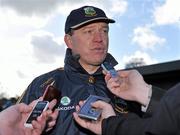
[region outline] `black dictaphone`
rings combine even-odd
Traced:
[[[45,91],[43,95],[43,100],[45,101],[49,101],[50,102],[54,99],[58,100],[57,101],[57,103],[53,109],[53,110],[57,108],[59,105],[61,97],[61,93],[54,85],[53,87],[54,82],[50,83],[52,84],[47,85]]]

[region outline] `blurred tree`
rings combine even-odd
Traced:
[[[133,58],[128,62],[126,63],[125,68],[132,68],[146,65],[146,64],[143,58]]]

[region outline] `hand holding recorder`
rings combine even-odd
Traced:
[[[152,90],[151,85],[147,84],[144,80],[142,75],[136,70],[120,70],[122,71],[117,71],[117,75],[114,79],[111,74],[112,73],[107,72],[105,79],[107,86],[112,93],[118,97],[122,98],[126,100],[133,101],[135,101],[145,106],[149,103],[149,97],[151,96],[152,92]]]
[[[95,101],[101,100],[105,102],[109,102],[111,100],[108,98],[102,97],[100,96],[90,95],[81,107],[78,113],[78,116],[82,118],[84,118],[88,120],[98,120],[102,112],[102,110],[97,108],[94,108],[92,105],[92,103],[97,102]]]
[[[32,127],[32,121],[37,119],[37,117],[41,116],[44,111],[51,111],[51,114],[50,113],[49,118],[51,118],[51,121],[48,121],[48,124],[49,126],[47,130],[49,130],[54,126],[58,115],[58,111],[56,110],[55,110],[58,106],[59,100],[60,102],[60,98],[61,96],[60,91],[53,86],[54,82],[53,82],[47,86],[43,95],[42,100],[37,100],[36,104],[34,105],[33,109],[29,115],[24,125],[25,125],[25,127],[33,128]],[[54,111],[52,113],[51,109],[52,110]],[[56,101],[54,100],[55,98],[56,100]]]
[[[35,102],[34,102],[29,105],[27,105],[23,103],[17,104],[10,107],[4,110],[0,113],[1,124],[0,125],[0,135],[40,135],[43,131],[46,124],[47,116],[48,118],[49,113],[44,112],[41,118],[39,116],[37,120],[32,122],[32,124],[33,128],[28,128],[24,127],[24,122],[26,119],[28,114],[32,109],[32,107],[30,106],[34,105]]]
[[[73,113],[74,118],[77,123],[81,126],[87,129],[88,129],[96,134],[102,134],[102,127],[101,127],[103,119],[107,118],[111,116],[115,116],[116,115],[111,105],[106,102],[102,101],[103,100],[99,100],[91,104],[93,108],[96,108],[97,110],[101,110],[101,114],[99,118],[94,122],[95,121],[85,119],[79,116],[79,112],[81,108],[80,106],[82,106],[83,106],[84,103],[82,102],[80,102],[80,104],[81,105],[76,107],[76,112]]]

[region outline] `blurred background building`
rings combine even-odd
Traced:
[[[143,61],[144,60],[138,61],[140,60],[129,63],[128,63],[126,67],[128,69],[137,69],[143,76],[145,81],[150,84],[154,85],[166,90],[173,86],[179,82],[180,82],[180,60],[173,61],[169,62],[161,63],[157,64],[149,65],[146,66]],[[140,66],[137,66],[138,65]]]

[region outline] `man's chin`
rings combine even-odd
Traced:
[[[96,66],[100,66],[104,60],[103,58],[103,60],[94,62],[93,63],[92,65]]]

